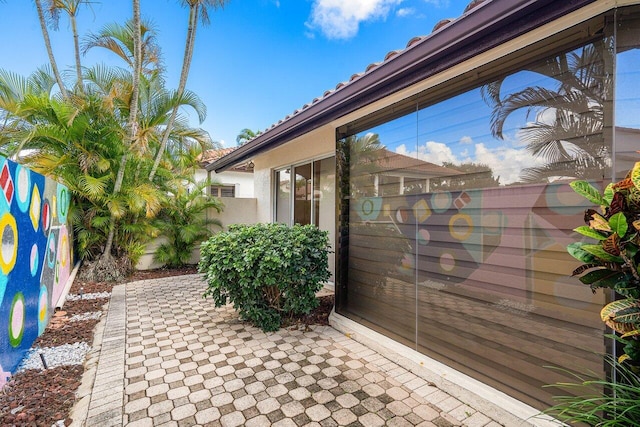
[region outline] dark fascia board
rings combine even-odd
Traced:
[[[365,74],[322,98],[305,109],[269,129],[233,152],[208,165],[207,171],[221,172],[240,162],[249,160],[253,156],[278,146],[349,113],[420,81],[454,65],[591,3],[598,0],[489,0],[423,40],[409,47]]]

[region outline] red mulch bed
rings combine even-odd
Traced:
[[[0,427],[43,426],[49,427],[60,420],[64,420],[66,426],[70,425],[69,413],[75,401],[75,393],[80,384],[84,368],[80,366],[63,366],[49,369],[45,371],[29,370],[13,375],[10,380],[0,392]],[[91,345],[93,341],[93,329],[99,320],[88,320],[76,322],[69,322],[69,318],[74,315],[89,312],[102,311],[108,299],[102,298],[94,300],[86,299],[66,302],[61,312],[55,314],[46,330],[34,343],[34,347],[46,347],[77,342],[85,342]],[[320,298],[320,306],[310,314],[293,319],[286,326],[318,324],[324,325],[328,324],[328,316],[333,306],[333,296]],[[162,269],[134,272],[126,282],[198,273],[195,265],[178,269]],[[110,292],[115,283],[101,282],[94,283],[75,281],[70,290],[70,294]]]

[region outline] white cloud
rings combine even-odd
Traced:
[[[437,8],[448,8],[450,3],[450,1],[448,0],[424,0],[425,3],[435,6]]]
[[[401,8],[397,10],[396,15],[396,16],[401,17],[406,17],[415,14],[415,12],[416,12],[414,8]]]
[[[452,152],[451,148],[445,144],[433,141],[429,141],[418,147],[418,151],[409,152],[404,144],[396,148],[397,153],[413,157],[439,165],[448,162],[455,164],[460,164],[470,162],[484,164],[491,168],[495,177],[500,177],[500,183],[504,185],[519,181],[522,170],[529,167],[541,166],[546,163],[544,159],[534,159],[526,150],[502,146],[494,148],[489,148],[483,143],[476,143],[472,149],[465,150],[458,155]]]
[[[466,145],[471,144],[473,143],[473,139],[469,136],[464,136],[459,140],[460,144],[464,144]]]
[[[393,6],[400,4],[404,0],[314,0],[314,2],[308,26],[315,29],[319,29],[328,39],[348,39],[354,37],[357,33],[361,22],[373,21],[380,19],[385,20]]]

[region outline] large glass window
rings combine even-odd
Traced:
[[[493,78],[462,89],[450,83],[431,99],[428,93],[417,97],[413,108],[403,105],[405,114],[399,117],[391,108],[385,121],[380,114],[359,123],[380,123],[364,129],[356,121],[346,129],[363,129],[338,140],[341,177],[340,257],[341,264],[337,311],[541,409],[551,403],[553,391],[541,386],[573,379],[547,366],[602,372],[603,327],[598,314],[607,297],[601,292],[594,294],[570,274],[579,263],[566,253],[566,245],[579,238],[571,229],[580,225],[587,202],[573,192],[567,183],[584,178],[603,188],[621,169],[627,170],[640,142],[640,88],[636,83],[640,66],[638,19],[620,18],[615,37],[610,18],[591,21],[603,36],[550,52],[541,59],[523,60],[521,66],[507,74],[501,74],[502,64],[493,64]],[[625,112],[614,121],[614,104]],[[533,49],[539,59],[542,42]],[[616,102],[613,91],[623,94]],[[617,161],[627,161],[622,169]]]

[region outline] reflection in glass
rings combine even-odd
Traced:
[[[277,186],[276,195],[277,193],[276,202],[276,222],[289,225],[291,217],[291,203],[290,199],[291,185],[291,181],[289,169],[276,171],[275,181]]]
[[[506,124],[512,115],[525,115],[526,124],[520,125],[516,136],[532,158],[543,161],[542,165],[525,168],[520,175],[523,182],[543,182],[565,177],[572,177],[584,179],[600,179],[611,176],[606,172],[611,166],[611,142],[604,138],[605,109],[611,98],[613,88],[611,74],[613,62],[611,40],[606,38],[577,49],[548,58],[531,66],[526,70],[495,81],[481,88],[483,98],[492,108],[490,128],[493,136],[501,140],[505,139]],[[525,87],[508,90],[507,79]]]
[[[417,104],[414,112],[338,140],[341,200],[341,275],[348,278],[338,311],[541,409],[552,401],[550,391],[542,385],[570,379],[559,371],[548,370],[544,366],[603,371],[598,352],[604,351],[601,323],[597,314],[605,299],[568,275],[577,265],[564,248],[576,239],[572,229],[581,224],[586,202],[567,186],[574,178],[587,179],[602,187],[612,171],[613,38],[607,37],[552,55],[493,81],[435,103]],[[639,89],[630,91],[625,104],[638,109]],[[639,60],[628,50],[623,59],[634,62],[625,72],[636,72]],[[637,110],[632,116],[635,135],[640,135]]]
[[[311,163],[294,167],[295,181],[294,208],[294,223],[304,225],[311,224],[312,194],[312,186]]]

